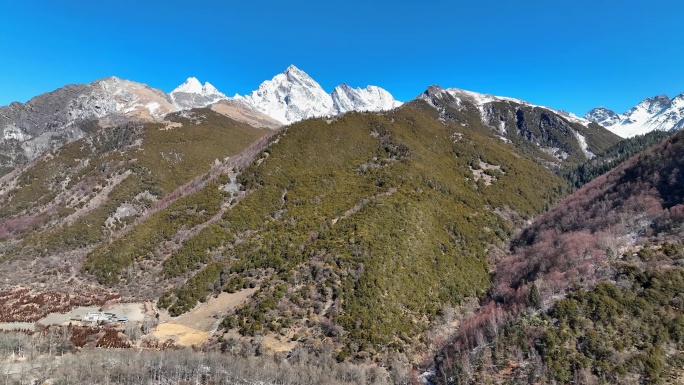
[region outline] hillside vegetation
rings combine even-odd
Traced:
[[[0,239],[6,239],[1,248],[3,259],[38,259],[41,274],[59,273],[55,259],[61,254],[88,249],[126,231],[147,214],[202,186],[216,161],[241,153],[260,138],[272,132],[239,123],[207,109],[186,113],[170,115],[164,123],[143,125],[131,123],[116,127],[103,129],[94,124],[86,125],[89,135],[41,158],[24,169],[5,176],[0,185],[4,193],[0,198]],[[68,257],[68,264],[77,266],[77,262]]]
[[[110,130],[88,125],[89,136],[4,177],[1,187],[8,192],[0,225],[5,269],[13,269],[31,260],[30,274],[21,269],[15,279],[59,283],[64,277],[86,283],[94,282],[128,300],[154,300],[173,317],[184,314],[213,295],[256,287],[254,296],[222,319],[220,343],[236,337],[286,339],[312,348],[331,343],[337,359],[384,359],[392,352],[424,352],[431,343],[425,332],[447,312],[471,299],[481,299],[502,286],[491,287],[492,264],[507,246],[511,235],[538,214],[547,210],[568,191],[564,180],[550,171],[585,158],[576,132],[586,137],[594,151],[610,146],[614,138],[597,128],[577,125],[547,110],[504,103],[493,107],[510,119],[506,138],[485,122],[475,106],[437,108],[419,99],[389,113],[350,113],[331,120],[313,119],[294,124],[270,136],[271,131],[252,128],[206,109],[170,115],[161,124],[128,124]]]
[[[595,179],[542,215],[513,241],[514,253],[498,264],[490,298],[475,315],[461,325],[458,336],[444,348],[437,361],[439,382],[450,383],[456,378],[463,383],[493,382],[497,381],[559,383],[656,383],[680,381],[683,368],[681,332],[684,252],[682,244],[684,209],[684,179],[683,168],[684,132],[679,131],[657,145],[631,158],[615,169]]]
[[[684,245],[666,243],[652,245],[632,254],[632,249],[619,261],[611,262],[611,277],[588,289],[579,287],[569,290],[566,296],[554,303],[539,293],[537,286],[533,286],[525,297],[524,308],[512,314],[488,308],[462,326],[459,338],[453,348],[443,350],[437,359],[439,375],[434,379],[439,383],[525,383],[638,384],[681,383],[684,367],[684,272]]]
[[[550,205],[563,191],[563,180],[517,153],[515,148],[469,128],[439,122],[436,111],[420,101],[390,114],[348,114],[329,123],[316,118],[291,126],[274,137],[270,146],[237,177],[246,195],[214,222],[187,240],[162,263],[166,277],[187,276],[184,286],[170,288],[158,301],[174,315],[181,314],[212,293],[259,286],[252,301],[224,319],[224,327],[250,336],[268,333],[295,334],[304,341],[329,338],[345,343],[339,358],[349,355],[366,356],[385,348],[400,349],[412,343],[447,304],[457,304],[467,297],[481,297],[489,288],[488,250],[494,245],[504,246],[513,228],[507,218],[529,218]],[[116,276],[123,265],[108,273],[106,264],[91,264],[94,274],[104,277]],[[114,252],[114,242],[105,252]],[[122,244],[135,240],[125,237]]]

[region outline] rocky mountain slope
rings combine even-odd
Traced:
[[[252,107],[239,100],[231,99],[224,100],[221,100],[209,106],[212,110],[237,121],[248,124],[254,127],[267,128],[275,130],[281,127],[282,123],[272,118],[257,111]]]
[[[463,125],[472,125],[475,120],[487,127],[489,132],[503,142],[512,144],[517,147],[524,153],[550,169],[557,170],[566,165],[581,162],[592,157],[617,142],[620,138],[596,124],[569,114],[534,105],[518,99],[488,95],[457,89],[444,89],[438,86],[431,86],[418,98],[425,101],[439,111],[440,117],[443,121],[453,121]]]
[[[142,84],[111,77],[85,85],[70,85],[52,92],[35,97],[25,104],[13,103],[5,107],[0,107],[0,167],[11,168],[36,158],[46,151],[56,149],[69,142],[84,137],[85,133],[79,124],[84,121],[95,120],[104,125],[109,125],[128,120],[155,121],[175,110],[171,100],[164,92]]]
[[[93,247],[129,230],[132,225],[181,198],[202,189],[207,184],[214,186],[213,193],[223,197],[214,180],[222,173],[229,173],[232,168],[249,162],[240,156],[264,137],[272,133],[270,129],[256,128],[234,120],[208,109],[170,114],[163,123],[128,123],[104,129],[93,123],[86,128],[90,135],[48,153],[0,178],[0,255],[3,261],[2,274],[17,283],[32,282],[45,272],[54,270],[57,275],[78,271],[84,255]],[[211,210],[207,209],[197,213],[200,219]],[[32,259],[32,267],[25,266],[27,255]],[[54,265],[61,257],[62,263]],[[156,227],[155,232],[164,231]],[[219,206],[210,209],[220,210]]]
[[[603,107],[598,107],[589,111],[584,118],[597,123],[624,138],[632,137],[638,135],[642,135],[655,130],[664,131],[671,131],[680,129],[684,127],[684,94],[681,94],[671,100],[667,95],[662,95],[655,97],[646,99],[630,110],[622,114],[618,114]]]

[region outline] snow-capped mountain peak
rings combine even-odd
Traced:
[[[197,78],[193,77],[189,77],[184,83],[174,89],[171,93],[172,95],[182,93],[194,94],[206,96],[215,95],[223,97],[221,98],[226,98],[226,96],[215,88],[213,85],[206,81],[203,86]]]
[[[372,86],[354,89],[345,84],[337,86],[330,95],[313,79],[306,73],[293,65],[290,65],[284,72],[262,83],[257,89],[247,96],[241,97],[236,95],[235,99],[241,99],[259,111],[286,124],[309,118],[336,115],[352,111],[375,111],[386,110],[398,107],[402,103],[395,100],[390,93],[380,87]]]
[[[295,66],[294,65],[290,65],[284,72],[287,76],[302,77],[309,77],[309,75]]]
[[[252,106],[258,111],[286,124],[308,118],[328,115],[332,108],[332,100],[322,87],[304,72],[292,65],[282,73],[277,75],[270,80],[265,81],[252,93],[242,98],[246,103]]]
[[[225,97],[225,95],[223,94],[211,84],[209,82],[205,82],[203,89],[204,94],[209,95],[221,95]]]
[[[182,110],[196,108],[205,107],[218,101],[228,99],[225,95],[217,90],[214,86],[207,82],[203,86],[197,78],[193,77],[189,77],[185,82],[173,90],[170,94],[170,96],[174,104],[177,108]]]
[[[203,89],[202,85],[197,78],[193,77],[189,77],[184,83],[174,89],[171,93],[188,93],[201,94],[203,93]]]
[[[611,126],[619,122],[620,118],[618,114],[613,111],[606,108],[602,106],[593,109],[588,112],[585,116],[585,118],[593,122],[595,122],[605,127]]]
[[[351,111],[374,111],[389,110],[400,106],[402,103],[395,100],[389,92],[377,86],[368,86],[364,89],[358,88],[355,89],[344,83],[335,88],[331,94],[334,106],[334,110],[336,114],[342,114]]]
[[[603,107],[599,107],[591,110],[585,115],[586,119],[590,120],[602,125],[614,133],[625,138],[644,134],[654,130],[669,131],[684,127],[684,94],[671,99],[666,95],[655,96],[644,100],[634,107],[622,114],[618,114]]]

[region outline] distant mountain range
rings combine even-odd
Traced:
[[[208,106],[222,100],[230,101],[243,104],[284,124],[288,124],[309,118],[339,115],[351,111],[379,111],[388,110],[401,106],[401,102],[395,100],[389,92],[377,86],[368,86],[364,89],[359,88],[355,89],[345,84],[338,86],[329,94],[313,79],[307,74],[296,67],[291,65],[282,73],[269,80],[263,82],[255,91],[246,96],[236,95],[231,98],[218,91],[215,87],[208,82],[202,85],[196,78],[192,77],[171,92],[170,97],[178,110],[183,110]]]
[[[264,82],[251,94],[229,97],[207,82],[203,84],[193,76],[168,94],[144,84],[112,77],[81,85],[68,85],[55,91],[37,96],[24,104],[16,102],[0,109],[0,171],[5,171],[35,159],[46,151],[53,150],[86,136],[82,123],[95,120],[102,126],[110,126],[127,121],[163,121],[168,113],[211,106],[215,111],[252,126],[274,129],[284,125],[315,117],[332,117],[352,111],[382,111],[391,110],[403,104],[381,87],[353,88],[344,83],[328,94],[318,83],[303,71],[292,65],[282,73]],[[626,113],[619,115],[602,107],[590,111],[583,119],[568,113],[534,105],[515,98],[491,96],[463,90],[431,88],[420,96],[448,118],[447,110],[469,108],[480,114],[483,123],[499,131],[502,140],[511,141],[510,130],[519,130],[540,150],[547,153],[549,166],[553,166],[575,151],[575,143],[588,159],[602,146],[586,138],[598,131],[591,127],[592,122],[598,123],[621,137],[628,137],[654,130],[667,131],[684,127],[684,94],[671,100],[666,96],[647,99]],[[529,131],[530,118],[522,123],[520,112],[533,110],[562,119],[541,120],[541,115],[531,120],[539,128]],[[546,135],[544,126],[549,122],[555,126],[563,122],[568,124],[559,138]],[[565,138],[565,134],[570,135],[569,143]],[[500,107],[508,105],[504,112]]]
[[[604,107],[598,107],[591,110],[585,115],[585,119],[598,123],[618,135],[624,138],[632,137],[638,135],[642,135],[655,130],[664,131],[672,131],[684,127],[684,93],[672,99],[665,95],[662,95],[646,99],[628,111],[622,114],[618,114]]]
[[[0,168],[14,167],[34,159],[46,151],[56,149],[67,143],[85,137],[81,122],[95,120],[105,127],[130,120],[147,121],[161,121],[169,113],[214,105],[214,110],[242,122],[271,129],[308,118],[337,115],[351,111],[378,111],[391,109],[402,105],[388,91],[375,86],[354,89],[344,84],[335,88],[331,94],[326,93],[321,86],[305,73],[294,66],[289,66],[285,72],[261,84],[258,89],[246,96],[227,97],[208,82],[203,85],[193,76],[169,94],[141,83],[110,77],[83,85],[70,85],[36,97],[24,104],[16,102],[0,109]]]

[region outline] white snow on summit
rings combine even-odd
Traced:
[[[389,92],[377,86],[368,86],[364,89],[358,88],[355,89],[345,84],[336,87],[331,94],[336,114],[342,114],[351,111],[375,111],[390,110],[399,107],[402,103],[395,100]]]
[[[577,116],[575,114],[557,110],[548,107],[536,105],[523,100],[509,97],[500,96],[496,96],[489,94],[485,94],[454,88],[443,89],[437,86],[430,86],[428,93],[420,94],[419,98],[427,101],[432,104],[430,95],[447,95],[452,98],[454,103],[460,106],[464,100],[468,101],[476,106],[480,112],[484,124],[488,121],[486,105],[495,102],[509,102],[531,107],[542,108],[561,115],[567,120],[573,123],[577,123],[587,127],[592,123],[591,121]]]
[[[231,99],[207,82],[203,84],[195,77],[190,77],[168,95],[175,110],[183,110],[206,107],[223,100],[237,103],[285,124],[291,123],[310,118],[338,115],[351,111],[380,111],[393,109],[403,104],[395,100],[389,92],[377,86],[368,86],[364,89],[358,88],[354,89],[344,84],[335,88],[330,95],[311,77],[293,65],[289,65],[285,72],[277,75],[270,80],[265,81],[251,94],[245,96],[235,95]],[[150,108],[152,115],[156,109]]]
[[[214,86],[207,82],[203,86],[197,78],[193,77],[189,77],[185,82],[176,88],[169,94],[175,106],[180,110],[205,107],[219,101],[228,99],[225,95],[217,90]]]
[[[88,91],[78,96],[70,102],[67,108],[69,115],[72,119],[84,119],[103,118],[115,114],[119,114],[146,120],[157,120],[162,118],[167,114],[175,110],[168,96],[162,91],[143,84],[114,77],[109,77],[91,83]]]
[[[243,97],[237,96],[235,98],[242,98],[245,102],[266,115],[286,124],[313,117],[319,117],[329,115],[333,107],[333,103],[331,98],[318,83],[301,70],[291,64],[285,72],[277,75],[270,80],[264,81],[258,88],[249,95]]]
[[[201,84],[197,78],[193,77],[189,77],[185,82],[173,90],[170,94],[179,93],[186,93],[203,94],[203,88]]]
[[[599,107],[591,110],[584,117],[588,119],[602,125],[609,130],[622,137],[627,138],[648,133],[655,130],[668,131],[679,129],[684,127],[684,93],[672,99],[665,95],[662,95],[646,99],[628,111],[619,115],[614,112],[603,107]]]
[[[368,86],[364,89],[359,88],[354,89],[344,84],[335,88],[331,94],[327,93],[319,84],[308,75],[293,65],[290,65],[283,74],[276,75],[273,79],[263,82],[258,89],[243,97],[236,94],[235,99],[242,100],[253,107],[258,111],[285,124],[287,124],[314,117],[320,117],[337,115],[352,111],[379,111],[392,109],[398,107],[402,103],[395,100],[389,92],[377,86]]]

